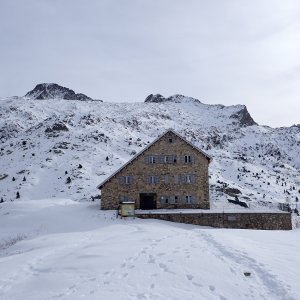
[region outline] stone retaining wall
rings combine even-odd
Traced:
[[[254,229],[271,230],[291,230],[292,228],[291,213],[230,213],[225,213],[140,213],[135,216],[145,219],[157,219],[181,223],[213,227],[224,228]]]

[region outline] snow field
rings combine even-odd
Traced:
[[[298,286],[300,278],[300,263],[298,251],[300,245],[299,230],[289,231],[267,231],[216,229],[153,220],[129,219],[124,220],[116,219],[114,211],[99,211],[97,204],[80,203],[65,199],[42,199],[0,204],[0,299],[18,300],[83,299],[205,299],[299,299]],[[243,272],[251,272],[250,277],[245,276]]]

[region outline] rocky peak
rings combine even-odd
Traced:
[[[89,100],[93,100],[93,99],[81,93],[76,94],[74,91],[68,88],[59,85],[55,83],[40,83],[42,84],[37,84],[35,88],[27,93],[24,97],[29,97],[35,99],[55,99],[78,100],[83,100],[81,101]]]
[[[161,103],[166,101],[166,97],[165,99],[161,94],[154,94],[156,95],[150,94],[151,95],[147,96],[144,102],[147,103]]]
[[[154,94],[156,95],[150,94],[151,95],[147,96],[144,102],[147,103],[160,103],[167,102],[180,103],[189,102],[193,102],[202,103],[198,100],[190,97],[183,96],[185,95],[176,94],[172,96],[166,98],[164,97],[160,94]]]
[[[248,111],[246,106],[242,105],[243,108],[231,116],[230,118],[237,119],[239,121],[240,125],[244,127],[247,126],[257,125],[257,124],[253,119]]]

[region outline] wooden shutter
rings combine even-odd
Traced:
[[[148,164],[149,164],[149,156],[147,156],[149,155],[145,156],[145,163]]]
[[[169,176],[168,175],[164,175],[163,178],[163,182],[166,184],[170,183],[169,182]]]
[[[133,182],[133,176],[129,176],[129,184],[132,184]]]
[[[191,175],[191,183],[195,183],[196,181],[196,175],[192,174],[194,175]]]
[[[154,176],[154,182],[155,184],[159,183],[159,176]]]
[[[119,182],[120,184],[124,184],[125,183],[125,179],[124,176],[120,176],[119,178]]]
[[[193,204],[197,204],[198,202],[198,198],[194,195],[192,195],[192,201],[191,201]]]
[[[170,204],[174,204],[175,202],[175,196],[170,196]]]
[[[179,176],[178,175],[174,175],[174,183],[177,184],[179,183]]]

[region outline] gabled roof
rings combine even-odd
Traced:
[[[142,150],[133,157],[126,163],[122,166],[110,176],[97,186],[98,189],[101,189],[106,182],[107,182],[123,169],[141,155],[149,148],[154,144],[161,138],[167,134],[167,133],[171,132],[184,141],[189,145],[199,152],[207,158],[209,162],[212,160],[212,157],[210,156],[190,142],[185,138],[173,130],[171,129],[166,130],[163,134],[156,138],[153,142],[149,144]]]

